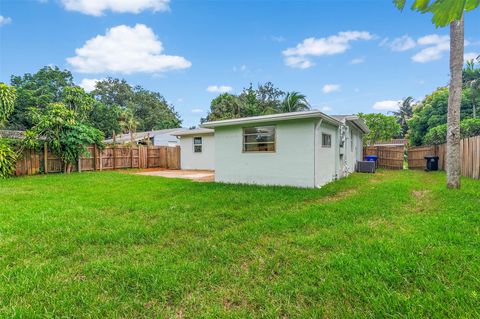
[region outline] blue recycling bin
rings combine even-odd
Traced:
[[[375,166],[378,167],[378,156],[370,155],[369,156],[365,156],[365,161],[368,161],[375,162]]]

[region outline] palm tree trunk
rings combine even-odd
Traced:
[[[450,81],[448,106],[447,125],[447,148],[446,161],[447,183],[447,188],[460,188],[460,177],[461,173],[460,158],[460,111],[462,91],[462,76],[464,45],[464,21],[463,16],[459,21],[453,21],[450,25],[450,72],[451,76]]]

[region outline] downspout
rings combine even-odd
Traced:
[[[317,186],[317,178],[316,173],[318,168],[317,167],[317,151],[318,147],[317,138],[317,131],[318,129],[321,125],[323,121],[323,120],[321,117],[320,119],[316,124],[315,122],[314,131],[314,188],[318,187]]]

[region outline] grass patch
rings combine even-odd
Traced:
[[[0,317],[151,318],[155,317],[186,318],[272,318],[343,317],[454,318],[472,318],[480,316],[480,182],[464,178],[462,190],[446,190],[444,186],[445,174],[414,171],[382,171],[375,175],[353,175],[318,190],[217,184],[106,172],[27,177],[0,181]]]

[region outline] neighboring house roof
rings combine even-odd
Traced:
[[[367,126],[364,120],[358,116],[356,115],[331,115],[332,118],[334,118],[343,123],[345,123],[348,121],[352,123],[360,129],[363,133],[368,134],[370,131]]]
[[[0,138],[20,139],[23,139],[25,136],[25,131],[13,130],[0,130]]]
[[[177,136],[186,136],[197,135],[214,134],[214,130],[213,129],[203,128],[196,128],[198,129],[193,129],[180,131],[172,133],[172,135]]]
[[[153,131],[141,132],[135,132],[134,135],[134,139],[135,141],[139,141],[156,136],[163,135],[174,135],[171,133],[184,130],[188,130],[185,128],[174,128],[174,129],[152,130]],[[116,143],[126,143],[130,142],[131,138],[129,133],[125,133],[127,134],[123,134],[117,135],[115,139]],[[108,144],[109,143],[113,143],[113,139],[106,139],[104,142]]]
[[[207,122],[202,124],[201,127],[208,128],[212,128],[224,126],[259,123],[272,121],[273,122],[289,120],[311,118],[321,118],[330,123],[341,126],[342,122],[320,111],[316,110],[306,111],[285,113],[275,114],[260,116],[249,117]]]

